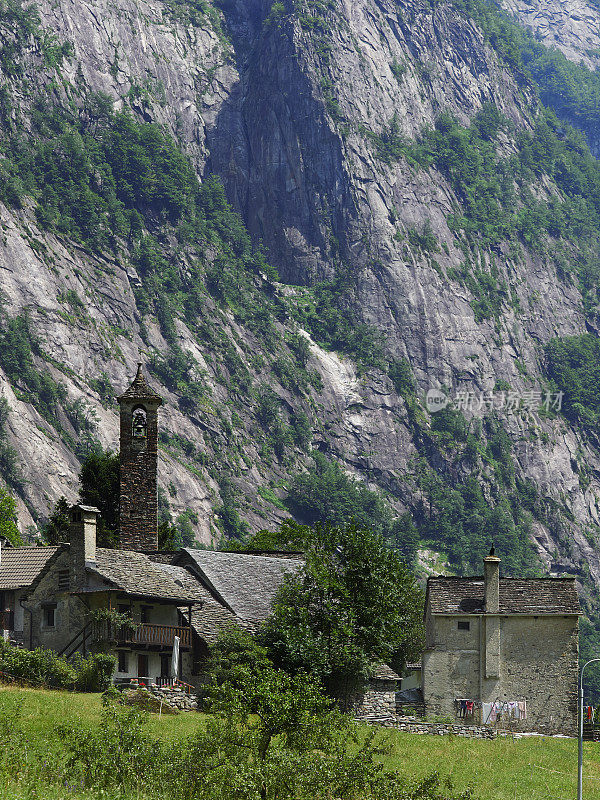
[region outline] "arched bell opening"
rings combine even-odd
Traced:
[[[138,406],[133,410],[132,417],[132,437],[135,439],[145,439],[147,435],[147,414],[146,409],[142,406]]]

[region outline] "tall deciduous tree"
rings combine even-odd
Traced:
[[[0,537],[6,539],[13,545],[17,545],[22,544],[22,538],[17,523],[16,502],[6,489],[0,487]]]
[[[61,496],[55,505],[52,513],[42,532],[44,543],[48,545],[57,545],[62,542],[67,542],[69,539],[69,526],[70,522],[69,511],[69,505],[65,497]]]
[[[344,701],[369,678],[374,664],[382,661],[399,670],[406,661],[419,655],[422,644],[422,619],[423,597],[412,573],[405,567],[399,554],[388,546],[382,536],[352,524],[340,526],[322,525],[296,530],[298,543],[304,534],[303,547],[306,559],[299,571],[287,579],[277,595],[273,613],[258,635],[276,664],[293,674],[303,669],[317,675],[332,696]]]
[[[119,520],[120,479],[119,468],[119,453],[109,450],[105,452],[93,452],[88,455],[83,462],[80,474],[80,501],[85,504],[96,506],[100,511],[101,515],[97,533],[99,546],[108,547],[115,547],[118,541]]]

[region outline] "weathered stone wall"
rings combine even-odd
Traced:
[[[24,602],[25,609],[23,639],[25,647],[43,647],[59,652],[84,625],[87,611],[82,599],[67,592],[58,590],[58,572],[70,569],[70,556],[68,550],[59,556],[49,571],[44,575],[35,589]],[[52,628],[46,625],[44,608],[45,604],[56,604],[55,615],[55,624]]]
[[[419,734],[440,735],[455,735],[467,738],[494,739],[500,732],[487,726],[468,726],[459,724],[418,722],[410,720],[396,719],[385,719],[375,723],[387,728],[391,728],[409,733]]]
[[[159,687],[154,684],[146,688],[158,699],[166,703],[172,707],[182,711],[196,711],[198,707],[197,698],[195,694],[188,694],[182,688],[175,686]]]
[[[130,682],[123,683],[118,686],[122,691],[125,704],[130,705],[137,705],[148,710],[157,712],[161,710],[161,704],[179,711],[195,711],[199,708],[196,694],[188,694],[182,687],[176,686],[160,687],[155,684],[141,685],[134,678]]]
[[[373,681],[365,692],[353,698],[352,705],[353,712],[356,716],[371,715],[387,715],[396,713],[396,700],[395,698],[397,687],[396,681],[381,681]]]
[[[499,626],[499,667],[490,671],[490,660],[486,658],[486,647],[496,647],[496,636],[487,636],[488,619],[482,615],[461,618],[470,621],[470,631],[458,630],[458,616],[437,616],[427,622],[427,649],[423,659],[423,691],[427,713],[454,717],[456,713],[454,698],[469,698],[486,702],[497,700],[527,700],[527,721],[511,720],[511,726],[518,730],[531,730],[549,733],[573,734],[576,730],[577,692],[578,624],[574,616],[493,616],[494,626]]]

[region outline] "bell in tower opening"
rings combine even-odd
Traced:
[[[147,428],[146,419],[146,412],[144,408],[138,407],[133,411],[132,426],[132,436],[139,439],[146,438],[146,432]]]
[[[157,487],[158,445],[158,410],[163,400],[152,390],[146,381],[140,362],[134,382],[118,399],[120,407],[120,504],[119,508],[120,526],[120,548],[129,550],[150,551],[158,549],[158,510]]]

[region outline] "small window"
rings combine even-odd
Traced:
[[[143,605],[142,607],[141,605],[141,623],[149,623],[150,621],[150,612],[151,614],[152,607]]]
[[[462,620],[458,622],[458,630],[469,631],[470,629],[470,621],[466,621]]]
[[[125,651],[118,651],[118,671],[122,673],[126,673],[129,671],[128,664],[128,653]]]
[[[55,620],[56,604],[48,605],[43,607],[43,615],[44,623],[45,627],[55,627]]]
[[[58,573],[58,591],[68,591],[70,587],[69,574],[69,570],[59,570]]]
[[[131,616],[131,606],[127,604],[118,604],[118,612],[123,615]]]

